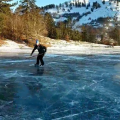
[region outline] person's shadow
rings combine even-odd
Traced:
[[[44,67],[41,67],[37,68],[36,74],[42,76],[44,73]]]

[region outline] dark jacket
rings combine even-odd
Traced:
[[[32,55],[36,49],[38,50],[39,54],[45,54],[46,50],[47,51],[46,47],[40,44],[38,45],[35,44],[34,48],[31,54]]]

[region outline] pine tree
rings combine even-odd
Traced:
[[[26,13],[24,12],[29,12],[37,8],[36,3],[35,5],[36,0],[21,0],[20,3],[21,9],[22,7],[21,12]]]
[[[119,4],[120,0],[117,0],[117,6],[119,6]]]
[[[59,5],[59,8],[63,7],[62,6],[61,2]]]
[[[105,0],[103,0],[102,3],[105,4]]]
[[[68,7],[68,2],[65,2],[66,7]]]
[[[9,3],[13,0],[0,0],[0,13],[7,13],[11,12],[10,7],[14,6],[16,3],[11,4]]]
[[[45,20],[46,26],[48,33],[48,37],[55,38],[56,34],[55,25],[54,21],[52,17],[49,13],[46,13],[45,16]]]
[[[85,26],[82,26],[82,41],[87,41],[87,31]]]

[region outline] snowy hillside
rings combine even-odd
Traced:
[[[45,12],[47,12],[51,14],[56,22],[61,21],[67,20],[70,16],[71,17],[73,22],[74,22],[74,26],[75,28],[80,25],[84,24],[88,23],[86,24],[93,22],[93,20],[97,20],[99,18],[109,18],[111,22],[112,20],[113,22],[113,18],[116,18],[119,22],[120,20],[120,2],[117,2],[119,3],[113,1],[107,0],[104,1],[104,4],[102,0],[97,0],[97,3],[96,0],[71,0],[73,1],[66,2],[57,6],[57,9],[56,7],[45,10]]]

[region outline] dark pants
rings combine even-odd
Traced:
[[[44,64],[43,58],[44,54],[40,55],[38,53],[36,65],[37,63],[39,66],[39,59],[41,63],[41,65],[45,65]]]

